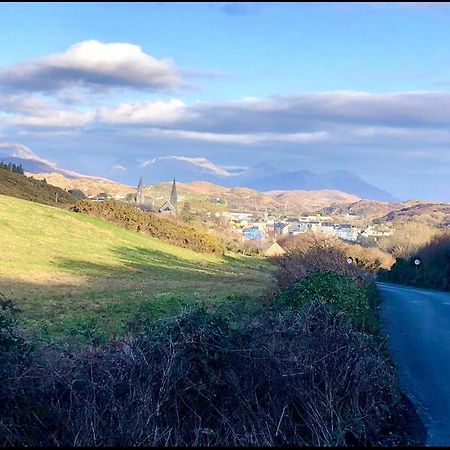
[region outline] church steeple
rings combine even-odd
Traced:
[[[171,193],[170,198],[170,202],[175,209],[176,211],[177,209],[177,195],[176,182],[174,177]]]
[[[144,185],[143,180],[141,175],[140,180],[137,189],[136,203],[142,205],[145,203],[144,189]]]

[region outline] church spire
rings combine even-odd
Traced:
[[[143,205],[145,201],[144,192],[144,185],[143,180],[141,175],[137,189],[136,203],[142,205]]]
[[[170,202],[175,209],[176,211],[177,209],[177,195],[176,182],[174,177],[171,193],[170,198]]]

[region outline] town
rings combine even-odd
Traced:
[[[213,228],[212,222],[219,222],[225,224],[226,231],[239,242],[253,241],[257,246],[270,248],[270,244],[276,242],[280,237],[293,236],[311,231],[323,233],[328,236],[333,236],[349,242],[357,243],[369,247],[376,247],[379,239],[393,234],[395,230],[391,224],[378,224],[359,216],[348,214],[343,216],[337,215],[326,215],[319,212],[308,214],[288,214],[275,211],[251,211],[234,208],[230,210],[214,211],[209,211],[203,214],[203,223],[211,232]],[[142,211],[174,216],[179,216],[179,203],[184,206],[186,202],[182,195],[177,194],[176,180],[173,179],[169,198],[159,198],[160,205],[158,207],[156,199],[146,195],[144,182],[141,176],[135,193],[124,196],[114,196],[115,200],[124,201]],[[87,198],[93,201],[104,201],[111,197],[104,193],[96,196],[92,195]],[[216,204],[224,203],[221,198],[213,198]],[[199,210],[191,209],[192,213],[200,214]]]

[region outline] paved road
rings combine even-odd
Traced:
[[[435,291],[406,287],[390,284],[378,283],[384,299],[382,305],[381,315],[383,326],[389,337],[389,344],[391,355],[397,367],[402,389],[414,404],[428,432],[426,444],[434,446],[450,446],[450,294]]]

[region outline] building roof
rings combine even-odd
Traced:
[[[170,203],[172,202],[167,201],[163,203],[159,209],[159,212],[169,211],[174,212],[176,212],[176,208]]]

